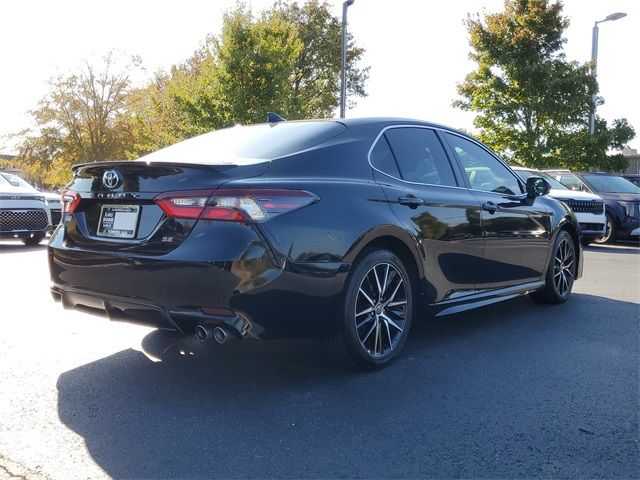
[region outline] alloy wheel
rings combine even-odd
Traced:
[[[573,244],[570,239],[564,238],[559,244],[555,253],[553,278],[555,290],[560,297],[565,297],[570,291],[575,277],[574,273],[575,267],[575,256]]]
[[[361,345],[371,357],[378,358],[389,354],[398,344],[404,334],[407,315],[407,297],[405,281],[397,268],[388,263],[379,263],[372,267],[364,277],[359,287],[355,304],[355,322],[356,332]]]

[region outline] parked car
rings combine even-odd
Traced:
[[[640,215],[639,211],[640,199],[640,188],[618,175],[592,172],[572,173],[567,170],[544,170],[572,190],[589,192],[599,195],[605,201],[606,219],[606,230],[604,236],[595,242],[603,243],[611,241],[627,239],[638,239],[640,235]]]
[[[51,216],[51,223],[53,227],[57,226],[60,222],[62,205],[61,201],[61,197],[59,193],[49,192],[38,190],[22,178],[16,175],[5,172],[0,172],[0,175],[10,182],[12,185],[21,187],[25,189],[30,190],[43,196],[44,196],[46,202],[49,207]]]
[[[635,185],[640,187],[640,174],[622,174],[621,176],[627,180],[635,184]]]
[[[582,275],[582,252],[577,218],[566,205],[546,195],[549,185],[544,179],[531,177],[526,183],[484,145],[453,129],[424,122],[396,119],[353,119],[273,123],[224,129],[201,135],[132,161],[82,164],[73,168],[73,179],[63,194],[63,222],[50,239],[49,258],[53,297],[65,306],[106,314],[109,318],[147,324],[223,343],[230,335],[241,338],[322,337],[331,355],[346,365],[372,370],[387,365],[403,347],[416,311],[430,311],[436,315],[452,314],[529,293],[540,302],[561,303],[569,298],[574,281]],[[492,176],[475,185],[468,174],[478,167],[489,168]]]
[[[546,173],[533,169],[518,167],[511,167],[525,182],[530,176],[538,176],[546,179],[549,183],[551,187],[548,195],[567,204],[575,214],[582,230],[583,241],[583,245],[588,245],[604,236],[606,222],[604,202],[600,196],[588,192],[571,190],[551,176]]]
[[[51,218],[49,208],[43,196],[38,192],[20,186],[16,186],[9,182],[4,176],[0,174],[0,238],[19,238],[27,245],[36,245],[44,238],[46,233],[51,227]]]

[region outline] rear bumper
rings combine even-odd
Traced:
[[[250,336],[254,337],[259,335],[260,331],[247,318],[229,311],[216,315],[207,314],[198,309],[168,310],[161,306],[143,302],[138,299],[93,292],[75,288],[51,286],[51,294],[55,301],[61,302],[64,308],[74,309],[106,317],[113,321],[120,321],[169,330],[177,331],[184,334],[192,333],[196,324],[225,325],[240,337]]]
[[[53,235],[48,249],[53,296],[66,307],[101,314],[113,320],[124,321],[191,334],[198,324],[225,324],[243,337],[291,338],[324,336],[333,330],[348,266],[338,263],[313,263],[297,264],[287,261],[279,261],[257,233],[238,235],[225,251],[220,250],[221,241],[214,231],[194,230],[186,241],[169,255],[142,256],[120,251],[92,251],[82,248],[74,248],[63,242],[64,230],[63,225]],[[206,242],[209,254],[207,258],[196,242]],[[236,224],[233,228],[250,228]]]

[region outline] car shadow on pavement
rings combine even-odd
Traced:
[[[169,335],[153,332],[142,341],[146,352],[163,360],[154,363],[142,353],[131,348],[63,373],[57,380],[59,418],[69,428],[83,437],[93,460],[112,478],[179,478],[444,477],[631,477],[638,471],[637,444],[637,407],[638,304],[576,293],[567,304],[551,307],[522,298],[463,314],[417,322],[401,357],[386,370],[364,374],[346,371],[325,361],[315,341],[239,341],[207,347],[190,340],[178,342]],[[595,432],[587,438],[580,428]]]

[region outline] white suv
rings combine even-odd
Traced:
[[[51,228],[51,216],[49,207],[41,193],[28,188],[16,186],[9,182],[4,176],[0,175],[0,238],[20,238],[27,245],[37,245]]]
[[[526,179],[532,176],[538,176],[544,178],[551,185],[550,196],[567,204],[575,214],[581,227],[583,236],[583,244],[587,245],[600,238],[605,234],[606,220],[604,202],[602,198],[597,195],[588,192],[572,190],[544,172],[532,169],[519,167],[511,167],[526,183]]]

